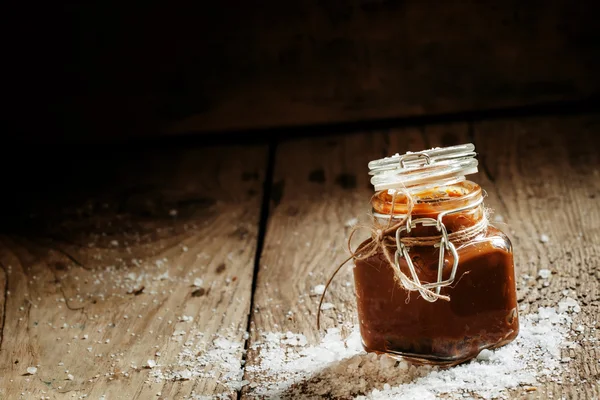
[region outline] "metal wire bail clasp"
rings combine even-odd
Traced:
[[[420,158],[424,158],[425,160],[425,165],[427,165],[431,164],[431,158],[427,153],[423,152],[418,152],[414,153],[408,153],[404,155],[399,158],[400,167],[402,168],[406,168],[405,162],[409,161],[413,161],[418,159]]]
[[[456,275],[459,259],[458,254],[454,245],[448,238],[447,230],[441,219],[425,218],[421,218],[413,220],[407,220],[406,226],[399,227],[396,231],[396,239],[397,249],[395,255],[395,263],[397,268],[400,269],[400,257],[404,258],[407,264],[413,280],[424,299],[430,302],[434,302],[438,299],[423,289],[435,289],[436,294],[440,294],[441,288],[452,284]],[[407,248],[401,239],[401,235],[404,231],[410,233],[411,229],[416,227],[419,223],[425,226],[435,226],[441,234],[440,243],[433,246],[440,249],[438,264],[437,282],[431,283],[421,283]],[[443,280],[444,259],[446,250],[451,251],[453,258],[453,263],[451,273],[449,279]]]

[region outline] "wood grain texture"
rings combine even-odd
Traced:
[[[556,398],[595,399],[600,396],[597,342],[600,338],[600,285],[598,267],[600,235],[600,117],[590,116],[571,118],[550,118],[474,124],[475,139],[481,153],[485,154],[484,165],[498,199],[501,214],[512,231],[512,237],[515,248],[515,261],[520,272],[535,277],[541,268],[550,269],[553,274],[546,288],[539,279],[534,286],[526,286],[520,295],[522,305],[530,312],[540,306],[554,306],[567,292],[581,304],[582,311],[574,320],[573,327],[581,325],[586,329],[575,338],[582,345],[575,349],[563,350],[563,356],[572,358],[564,370],[562,385],[550,384],[541,388],[544,397],[551,393]],[[550,237],[548,242],[542,242],[542,234]]]
[[[34,16],[27,7],[15,28],[15,36],[31,39],[27,46],[21,44],[15,49],[24,65],[14,73],[25,78],[15,81],[15,95],[10,105],[22,113],[18,127],[33,134],[39,120],[31,117],[48,109],[51,119],[61,126],[60,137],[105,139],[127,136],[304,125],[435,114],[517,106],[562,100],[579,100],[599,93],[600,84],[598,77],[600,30],[596,21],[598,2],[591,0],[575,2],[564,0],[540,1],[471,2],[362,0],[336,1],[305,0],[293,2],[270,0],[258,4],[237,1],[201,2],[164,6],[146,4],[142,7],[105,2],[92,2],[60,7]],[[39,69],[39,57],[55,61]],[[23,85],[31,85],[32,91],[23,90]],[[43,94],[31,98],[30,91]],[[51,29],[40,30],[51,22]]]
[[[314,345],[319,337],[315,322],[318,299],[311,291],[315,285],[324,283],[336,264],[346,257],[345,240],[349,232],[348,222],[358,215],[365,223],[372,189],[368,183],[366,164],[369,160],[398,152],[474,141],[481,161],[479,173],[471,178],[481,184],[488,193],[486,204],[495,210],[494,222],[510,236],[513,242],[518,277],[527,274],[535,278],[527,282],[519,281],[519,302],[525,313],[535,311],[540,306],[554,306],[567,294],[578,299],[583,311],[574,317],[573,327],[581,325],[587,330],[576,338],[581,344],[581,348],[564,350],[563,356],[572,360],[564,365],[563,384],[551,383],[540,385],[534,393],[521,389],[510,392],[511,398],[543,398],[598,399],[598,366],[597,341],[600,337],[598,256],[600,239],[599,174],[599,140],[600,120],[598,116],[579,116],[566,118],[543,118],[435,125],[399,132],[377,132],[337,137],[310,139],[284,143],[277,151],[274,184],[275,192],[258,277],[252,321],[251,343],[261,340],[261,334],[267,332],[303,332]],[[352,281],[351,268],[343,268],[325,298],[336,307],[321,313],[325,328],[356,323],[356,312]],[[553,270],[548,286],[535,279],[539,270],[545,268]],[[259,351],[249,351],[247,366],[259,363]],[[260,385],[262,378],[246,371],[246,377]],[[245,396],[252,399],[253,389],[246,388]],[[543,233],[551,238],[546,244],[540,240]]]
[[[0,357],[0,399],[38,398],[65,399],[86,397],[94,399],[175,399],[198,395],[236,397],[235,391],[221,383],[222,364],[208,365],[214,376],[195,376],[189,380],[153,379],[152,374],[158,371],[194,369],[182,361],[181,352],[190,351],[187,361],[215,347],[213,340],[219,336],[242,346],[230,353],[240,370],[249,309],[262,189],[267,154],[264,146],[243,147],[144,150],[99,156],[77,155],[66,163],[69,168],[50,168],[55,180],[43,183],[44,169],[36,169],[35,176],[43,178],[32,182],[22,179],[31,192],[18,198],[25,205],[9,210],[3,208],[5,222],[0,240],[0,307],[2,326]],[[38,366],[36,375],[25,375],[29,366]],[[146,360],[155,360],[158,366],[148,370]],[[193,286],[196,278],[204,280],[198,287]],[[182,321],[183,316],[193,317],[193,321]]]
[[[538,276],[539,269],[550,269],[553,275],[546,287],[541,279],[529,281],[518,280],[518,300],[524,313],[537,311],[538,306],[554,307],[567,293],[581,304],[582,311],[573,322],[574,327],[581,325],[588,331],[574,338],[582,347],[564,350],[562,356],[571,359],[562,376],[563,385],[548,383],[540,386],[537,393],[527,393],[523,390],[511,392],[513,397],[584,399],[596,399],[600,394],[597,382],[600,376],[597,343],[600,338],[600,311],[600,286],[597,261],[600,255],[600,203],[597,196],[600,191],[600,119],[596,116],[537,118],[503,121],[448,124],[427,128],[427,139],[431,146],[451,145],[473,141],[479,154],[480,172],[472,178],[487,190],[486,205],[494,210],[493,223],[507,233],[513,242],[517,275]],[[548,242],[542,242],[542,234],[550,237]]]

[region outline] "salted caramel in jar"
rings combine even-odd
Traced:
[[[355,253],[354,273],[360,328],[364,347],[368,351],[400,356],[424,363],[453,365],[475,357],[483,349],[495,348],[508,343],[517,336],[519,328],[512,246],[507,236],[489,223],[483,201],[483,192],[480,186],[464,178],[478,171],[473,144],[468,144],[394,156],[368,163],[375,193],[372,199],[374,229],[371,238],[360,245]]]

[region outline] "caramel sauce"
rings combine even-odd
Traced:
[[[474,357],[484,348],[494,348],[512,341],[517,335],[519,329],[514,268],[512,250],[509,239],[499,230],[491,226],[478,237],[457,247],[459,260],[456,278],[452,285],[441,289],[441,293],[450,296],[450,301],[438,300],[432,303],[425,300],[416,292],[408,292],[395,281],[393,271],[381,251],[366,260],[357,260],[354,272],[361,336],[366,350],[411,358],[421,362],[440,364],[456,364]],[[439,249],[429,246],[410,248],[409,253],[421,282],[437,282]],[[483,215],[483,207],[465,212],[447,216],[443,220],[449,232],[475,224]],[[413,219],[426,217],[435,218],[447,205],[440,206],[436,201],[414,204]],[[436,228],[419,226],[410,233],[415,236],[430,236],[438,234]],[[443,278],[449,277],[453,261],[450,253],[445,254]],[[454,197],[449,191],[443,198],[455,197],[459,202],[466,196],[459,192]],[[406,261],[401,258],[400,267],[405,274],[410,275]],[[385,213],[385,207],[380,207],[374,198],[374,205],[377,212]],[[385,193],[382,204],[387,205],[391,211],[391,204]],[[476,184],[475,189],[481,191]]]

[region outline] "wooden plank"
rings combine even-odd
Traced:
[[[563,118],[551,117],[491,122],[446,124],[428,127],[425,132],[430,146],[445,146],[474,141],[480,160],[480,172],[471,178],[487,190],[486,205],[494,211],[492,221],[507,233],[513,242],[517,275],[537,276],[540,269],[551,269],[554,275],[546,288],[539,279],[534,286],[518,285],[518,298],[524,313],[536,311],[539,306],[554,307],[564,297],[563,290],[570,290],[581,304],[582,311],[574,321],[574,326],[581,325],[594,330],[600,315],[598,309],[599,286],[595,262],[600,252],[597,243],[600,225],[597,196],[600,189],[597,170],[600,142],[596,133],[600,127],[600,119],[596,116]],[[582,346],[575,349],[563,350],[563,357],[573,358],[565,370],[561,380],[572,383],[560,385],[548,383],[538,386],[538,396],[558,398],[598,398],[599,392],[593,378],[599,374],[597,349],[593,340],[600,338],[598,332],[592,335],[588,332],[586,341],[579,342]],[[511,393],[515,398],[528,395],[524,388]],[[548,235],[550,239],[548,243],[541,242],[541,235]]]
[[[408,130],[393,134],[380,132],[340,137],[308,139],[286,143],[278,149],[274,183],[274,195],[263,255],[261,260],[252,319],[251,344],[260,342],[265,332],[302,332],[313,345],[320,339],[314,321],[318,298],[310,292],[315,285],[324,283],[329,273],[346,255],[345,240],[349,232],[347,222],[357,216],[365,217],[372,190],[367,181],[365,162],[391,153],[475,141],[481,162],[480,173],[471,178],[487,189],[486,204],[495,210],[495,221],[511,238],[515,247],[516,274],[536,276],[539,269],[548,268],[555,272],[547,288],[540,279],[533,287],[519,285],[519,303],[526,306],[525,313],[535,311],[538,306],[556,306],[566,288],[582,305],[582,312],[574,317],[574,326],[581,324],[589,330],[598,328],[598,273],[595,261],[598,257],[599,211],[597,198],[599,190],[598,170],[598,116],[564,117],[433,125],[421,130]],[[594,340],[600,338],[597,329],[577,338],[582,348],[563,350],[573,361],[564,365],[563,386],[546,382],[531,394],[523,388],[510,392],[510,396],[533,398],[597,398],[598,355]],[[351,283],[351,271],[346,267],[334,281],[326,299],[335,305],[335,309],[324,311],[322,315],[325,327],[345,327],[343,322],[356,323],[355,300]],[[260,348],[250,349],[247,363],[248,367],[260,364]],[[245,376],[259,387],[265,382],[249,368]],[[551,237],[548,243],[540,242],[543,233]],[[245,388],[245,397],[252,398],[252,388]],[[353,182],[345,191],[342,183]]]
[[[23,190],[12,196],[22,207],[2,211],[5,223],[0,240],[0,290],[0,307],[3,324],[0,357],[0,398],[97,398],[113,399],[186,398],[193,395],[236,397],[236,388],[227,385],[226,373],[240,374],[250,301],[261,198],[267,155],[265,146],[248,146],[109,152],[101,156],[82,153],[63,158],[53,154],[36,164],[52,171],[36,168],[34,175],[20,179]],[[226,360],[209,355],[216,347]],[[27,367],[38,366],[35,375],[26,375]],[[157,366],[149,370],[147,360],[154,360]]]
[[[598,1],[506,2],[467,2],[358,0],[329,2],[306,0],[291,3],[272,0],[257,4],[228,1],[171,6],[146,5],[142,8],[109,2],[80,4],[63,8],[49,8],[38,21],[26,7],[16,29],[32,44],[15,48],[25,61],[20,71],[27,79],[15,80],[15,103],[20,129],[47,141],[46,133],[35,133],[36,119],[31,116],[52,106],[52,121],[59,123],[61,135],[82,139],[82,132],[100,139],[139,135],[291,126],[446,113],[516,106],[562,100],[580,100],[600,92],[598,45],[600,34],[596,20]],[[35,69],[40,54],[59,55],[62,62]],[[43,91],[34,100],[26,93]],[[31,91],[23,90],[23,85],[31,85]]]
[[[408,130],[307,139],[284,142],[277,150],[270,214],[258,276],[251,325],[250,344],[263,340],[261,334],[271,332],[302,332],[312,344],[319,342],[319,333],[316,328],[316,313],[319,297],[314,295],[313,287],[325,283],[335,266],[348,256],[346,242],[354,217],[366,221],[370,206],[369,200],[373,192],[367,174],[367,163],[373,159],[383,157],[392,149],[399,152],[420,150],[425,146],[420,130]],[[344,327],[343,321],[355,321],[356,310],[351,268],[344,268],[334,281],[327,295],[327,301],[336,304],[336,309],[323,312],[321,320],[324,328]],[[259,350],[249,348],[247,366],[257,365]],[[247,371],[245,378],[260,387],[264,377]],[[369,233],[362,233],[363,239]],[[245,393],[251,395],[252,389]]]
[[[600,338],[598,322],[600,318],[600,278],[597,261],[600,256],[600,212],[598,197],[600,193],[600,136],[600,116],[585,116],[569,118],[541,118],[513,121],[480,123],[474,124],[475,140],[479,152],[484,154],[483,165],[491,184],[486,184],[498,199],[497,205],[508,227],[515,247],[515,260],[519,272],[535,277],[540,269],[550,269],[553,274],[547,288],[539,280],[536,285],[522,287],[519,296],[526,313],[540,306],[555,306],[564,296],[564,289],[581,304],[582,311],[574,317],[573,327],[581,325],[587,329],[574,338],[581,345],[574,349],[563,350],[563,357],[571,357],[562,377],[563,385],[545,384],[541,389],[544,397],[596,399],[600,396],[597,380],[599,374],[597,342]],[[549,240],[545,242],[541,235],[547,235]]]

